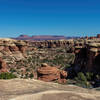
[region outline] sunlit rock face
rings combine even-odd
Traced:
[[[58,67],[53,67],[48,65],[45,63],[43,63],[42,66],[37,69],[37,79],[42,80],[48,82],[57,80],[59,83],[66,83],[67,72],[64,71],[57,68]]]
[[[8,39],[0,39],[0,56],[2,56],[6,55],[11,56],[12,55],[13,56],[17,55],[17,58],[19,55],[19,59],[21,59],[27,56],[28,56],[27,53],[28,50],[30,52],[36,50],[37,47],[37,49],[42,48],[52,48],[63,47],[61,48],[65,47],[63,48],[67,47],[71,47],[69,48],[73,47],[74,43],[73,40],[54,40],[40,41],[33,41],[35,42],[31,41],[18,40]],[[73,49],[68,50],[71,52],[73,52]]]
[[[74,41],[72,40],[54,40],[38,41],[30,41],[22,40],[6,39],[0,39],[0,57],[2,57],[4,61],[8,64],[8,66],[7,64],[8,68],[15,68],[17,63],[17,62],[21,62],[21,60],[25,60],[29,57],[32,57],[35,52],[36,52],[36,56],[37,55],[40,57],[42,57],[40,50],[42,50],[45,55],[45,49],[49,50],[48,49],[50,48],[51,50],[52,48],[55,49],[56,52],[56,48],[62,48],[63,51],[63,48],[69,48],[69,49],[65,51],[70,53],[74,52],[74,48],[72,48],[74,44]],[[28,66],[28,62],[26,65]],[[51,53],[53,52],[51,51],[50,51]],[[20,66],[21,68],[21,65]]]
[[[8,63],[11,62],[13,66],[14,64],[14,63],[23,59],[25,59],[30,56],[32,56],[31,53],[32,52],[36,52],[37,50],[37,53],[39,49],[52,48],[66,48],[66,52],[68,53],[72,53],[75,54],[75,59],[74,64],[77,70],[81,70],[94,71],[99,70],[99,67],[97,66],[100,66],[99,62],[100,46],[100,41],[99,36],[98,34],[98,38],[94,38],[92,39],[88,38],[78,39],[62,40],[54,40],[38,41],[31,41],[21,40],[5,39],[0,39],[0,57],[2,57],[5,61],[6,62]]]
[[[54,40],[40,41],[28,41],[20,40],[6,39],[0,39],[0,51],[4,50],[5,51],[7,52],[20,51],[23,53],[28,49],[33,47],[34,49],[34,47],[41,48],[48,48],[61,47],[65,47],[70,45],[73,46],[74,44],[73,40]]]

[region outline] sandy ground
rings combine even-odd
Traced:
[[[33,80],[27,79],[14,79],[10,80],[0,80],[0,100],[100,100],[100,92],[98,91],[96,91],[92,89],[91,90],[82,88],[76,86],[70,85],[63,85],[55,83],[48,82],[44,82],[37,80],[31,79]]]

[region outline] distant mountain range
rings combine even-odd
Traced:
[[[14,38],[12,39],[21,40],[25,40],[36,41],[49,40],[63,40],[75,38],[80,38],[78,37],[67,37],[63,36],[49,35],[43,35],[33,36],[23,35],[18,36],[20,37]]]

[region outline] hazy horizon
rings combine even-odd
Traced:
[[[98,0],[0,0],[0,37],[17,37],[22,34],[29,35],[29,36],[36,35],[54,35],[73,36],[95,36],[100,33],[100,1]]]
[[[4,35],[0,34],[0,38],[14,38],[18,37],[22,35],[26,35],[31,37],[34,36],[58,36],[71,37],[84,37],[88,36],[89,37],[93,36],[97,36],[97,34],[100,34],[100,33],[95,33],[87,35],[89,34],[80,34],[82,35],[78,34],[70,35],[65,34],[67,35],[54,34],[35,34],[37,35],[33,34],[17,34],[17,33],[13,35],[6,34],[8,35],[6,36],[3,34]]]
[[[43,35],[45,34],[39,35],[31,35],[25,34],[21,34],[15,37],[14,38],[22,36],[30,36],[28,37],[37,36],[60,36],[64,37],[62,36],[67,37],[83,37],[81,36],[77,36],[79,35],[75,36],[76,35],[71,36],[61,35],[57,35],[57,34],[55,35],[51,34],[53,35]],[[93,35],[89,35],[91,36],[97,36],[99,34],[95,34]],[[84,35],[84,37],[88,36],[88,35]],[[13,37],[12,36],[12,38],[13,38]]]

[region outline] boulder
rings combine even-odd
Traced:
[[[64,71],[59,69],[56,67],[52,67],[48,65],[45,63],[43,64],[42,65],[42,66],[37,69],[37,79],[48,82],[52,81],[56,81],[56,80],[60,83],[65,83],[66,82],[67,72]]]

